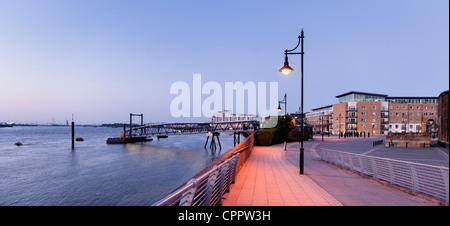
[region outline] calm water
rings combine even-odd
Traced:
[[[0,205],[103,205],[150,205],[159,200],[227,151],[233,147],[233,136],[222,134],[220,138],[222,150],[213,151],[203,149],[206,138],[206,134],[169,136],[169,138],[134,144],[106,144],[106,137],[121,135],[122,128],[107,128],[75,127],[76,137],[83,137],[85,141],[75,143],[76,148],[72,152],[71,145],[71,127],[23,127],[0,128]],[[15,146],[15,142],[22,142],[24,146]]]

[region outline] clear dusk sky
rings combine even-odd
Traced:
[[[296,70],[287,77],[278,72],[284,61],[284,50],[296,47],[301,28],[305,31],[304,50],[304,111],[336,103],[335,96],[350,91],[372,92],[394,96],[437,96],[449,88],[449,0],[313,0],[280,1],[250,0],[209,1],[205,0],[154,1],[150,0],[119,1],[115,0],[0,0],[0,122],[55,122],[64,123],[74,113],[76,123],[102,123],[125,122],[129,120],[129,113],[144,113],[144,122],[193,121],[207,121],[207,118],[174,118],[170,113],[170,103],[177,95],[170,94],[170,86],[179,80],[192,85],[192,73],[202,74],[202,83],[213,81],[222,85],[226,82],[278,82],[279,101],[287,92],[289,113],[297,111],[300,104],[300,55],[290,56],[290,65]]]

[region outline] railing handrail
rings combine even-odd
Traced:
[[[370,156],[359,154],[342,151],[334,150],[323,148],[318,148],[321,150],[331,151],[345,154],[349,154],[357,156],[371,157],[370,158],[382,160],[395,162],[407,164],[420,165],[420,166],[433,168],[444,169],[449,170],[449,167],[432,165],[414,162],[408,161],[399,160],[395,159],[386,158],[374,156]]]
[[[186,184],[180,187],[152,205],[156,206],[183,205],[221,205],[222,201],[222,195],[229,191],[230,184],[234,183],[234,179],[238,169],[239,162],[245,161],[245,155],[243,160],[240,159],[242,153],[245,151],[251,150],[253,146],[254,134],[252,134],[234,148],[229,151],[230,155],[224,160],[219,159],[206,167],[203,171],[212,168],[204,173],[200,172],[191,179],[186,182]]]

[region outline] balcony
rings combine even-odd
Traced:
[[[352,111],[357,111],[357,108],[354,108],[350,107],[352,108],[347,108],[346,110],[347,112]]]

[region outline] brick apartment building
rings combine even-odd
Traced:
[[[377,135],[385,135],[390,132],[399,133],[403,132],[410,133],[419,133],[427,131],[433,133],[435,132],[434,124],[437,122],[437,97],[389,97],[388,95],[362,92],[351,91],[337,96],[339,103],[315,109],[305,115],[307,122],[313,125],[313,132],[322,131],[322,123],[325,131],[335,134],[344,133],[355,133]]]
[[[441,93],[438,98],[438,115],[439,135],[439,141],[446,143],[448,147],[449,140],[449,136],[448,132],[450,128],[449,127],[449,92],[448,90]]]

